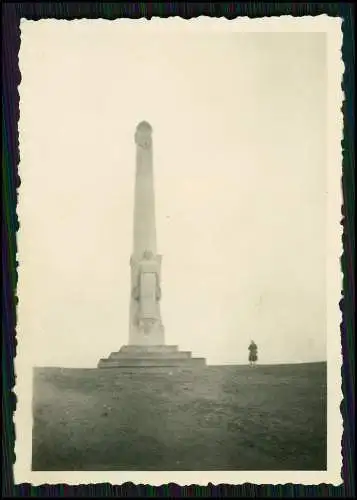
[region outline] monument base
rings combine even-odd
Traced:
[[[190,369],[201,368],[205,366],[206,362],[204,358],[192,358],[191,352],[187,351],[179,351],[177,346],[159,345],[155,346],[125,345],[117,352],[111,353],[108,358],[101,358],[98,364],[98,368],[179,368]]]

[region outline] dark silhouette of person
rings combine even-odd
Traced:
[[[258,347],[254,341],[252,339],[251,342],[248,348],[249,352],[249,360],[250,366],[251,366],[255,365],[258,359]]]

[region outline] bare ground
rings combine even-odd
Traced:
[[[211,366],[201,372],[172,374],[143,372],[125,373],[115,370],[96,370],[45,368],[34,370],[34,385],[33,470],[326,470],[326,363],[312,364],[249,367],[245,366]]]

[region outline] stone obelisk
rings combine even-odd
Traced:
[[[164,345],[164,330],[161,320],[160,304],[161,292],[160,282],[161,276],[161,256],[157,254],[154,186],[152,128],[150,124],[144,121],[138,125],[135,133],[136,155],[136,170],[134,204],[133,239],[133,250],[130,262],[131,268],[131,287],[130,308],[129,345]]]
[[[133,233],[133,247],[130,260],[131,274],[129,323],[129,345],[122,346],[119,351],[111,353],[108,358],[100,359],[98,368],[127,368],[131,369],[156,368],[180,368],[189,369],[205,366],[205,358],[192,358],[190,351],[179,351],[177,345],[166,345],[160,309],[161,289],[161,255],[157,255],[153,162],[152,127],[148,122],[144,121],[137,126],[135,134],[136,164]]]

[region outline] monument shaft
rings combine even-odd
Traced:
[[[156,233],[153,164],[152,127],[146,122],[141,122],[138,126],[135,133],[136,153],[136,170],[134,204],[133,239],[133,250],[131,258],[131,287],[130,310],[129,344],[143,346],[164,344],[164,330],[161,320],[160,304],[161,292],[160,286],[161,264],[161,256],[156,254]]]
[[[151,129],[147,128],[140,130],[141,123],[137,129],[135,136],[136,148],[136,172],[135,185],[133,235],[133,256],[140,258],[145,251],[151,251],[155,256],[156,252],[156,234],[155,211],[154,185],[153,170],[153,151],[152,144]]]

